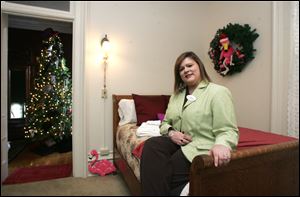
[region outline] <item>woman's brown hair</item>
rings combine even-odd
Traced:
[[[192,59],[198,64],[200,71],[201,80],[205,80],[209,82],[211,81],[211,80],[206,71],[204,65],[200,59],[194,52],[189,51],[181,54],[177,59],[175,63],[174,74],[175,74],[175,78],[174,91],[176,94],[180,92],[186,88],[185,84],[182,80],[179,73],[180,66],[186,57],[187,59],[187,57]]]

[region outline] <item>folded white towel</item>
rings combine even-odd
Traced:
[[[160,120],[148,120],[146,123],[149,125],[153,125],[160,126],[161,122]]]
[[[144,122],[139,126],[141,127],[138,127],[136,134],[138,137],[147,136],[153,137],[154,136],[160,136],[161,134],[160,135],[160,130],[159,125],[160,127],[161,121],[159,120],[157,121],[150,121]]]

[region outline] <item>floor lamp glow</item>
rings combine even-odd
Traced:
[[[106,72],[108,61],[108,55],[111,45],[110,47],[110,43],[106,34],[105,36],[101,41],[101,45],[103,53],[104,67],[104,83],[102,91],[102,98],[106,99],[107,97],[106,79]]]

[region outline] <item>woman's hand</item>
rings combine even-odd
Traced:
[[[211,150],[210,148],[209,155],[213,156],[214,160],[214,164],[216,167],[224,165],[226,165],[230,162],[231,154],[231,149],[229,147],[222,145],[217,144],[213,146]]]
[[[180,145],[182,146],[187,144],[191,142],[192,141],[192,137],[190,135],[186,134],[184,134],[184,132],[177,131],[173,130],[171,130],[168,135],[175,144]]]

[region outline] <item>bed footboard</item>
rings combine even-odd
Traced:
[[[213,157],[205,155],[195,157],[192,163],[190,177],[190,195],[196,196],[203,195],[224,195],[228,196],[247,195],[299,195],[299,140],[279,144],[255,147],[237,151],[232,154],[231,162],[227,166],[215,168],[213,164]]]

